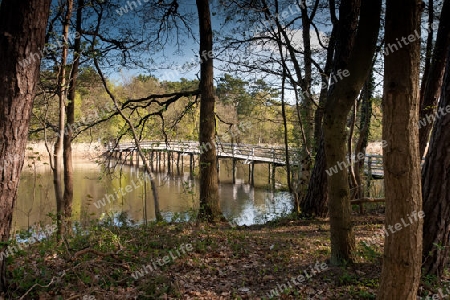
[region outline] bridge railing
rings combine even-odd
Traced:
[[[244,163],[261,162],[274,163],[280,165],[285,165],[285,148],[280,146],[270,146],[256,145],[237,143],[226,143],[218,142],[216,146],[217,155],[222,158],[226,157],[244,160]],[[139,143],[143,150],[150,151],[171,151],[189,154],[200,154],[211,149],[211,145],[200,145],[198,141],[170,141],[166,143],[165,141],[143,141]],[[383,176],[383,159],[382,155],[366,154],[364,164],[364,172],[370,176],[372,175]],[[114,147],[108,144],[108,151],[112,152],[115,151],[119,152],[126,151],[136,151],[136,145],[133,143],[122,143]],[[292,165],[299,165],[299,148],[289,148],[289,163]],[[352,160],[355,161],[355,156]]]
[[[221,142],[216,144],[217,155],[223,157],[234,157],[244,159],[248,162],[264,159],[279,164],[285,164],[285,147],[274,147],[236,143],[223,143]],[[174,151],[184,153],[200,154],[211,149],[211,145],[205,144],[201,145],[196,141],[171,141],[167,142],[161,141],[143,141],[139,143],[143,150],[168,151]],[[108,145],[108,151],[136,151],[136,145],[133,143],[121,143],[115,147]],[[291,164],[297,164],[298,150],[299,149],[291,148],[289,160]]]

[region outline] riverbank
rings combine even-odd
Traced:
[[[383,246],[381,238],[368,247],[362,241],[373,240],[375,231],[382,227],[383,215],[376,211],[364,216],[354,215],[355,232],[357,239],[356,263],[342,267],[331,266],[327,260],[330,254],[329,225],[327,220],[303,220],[285,219],[263,225],[233,228],[225,223],[212,226],[196,225],[192,223],[153,223],[145,227],[126,226],[118,227],[109,222],[100,226],[94,224],[81,236],[68,237],[66,245],[57,246],[52,239],[35,244],[25,251],[16,254],[9,262],[9,277],[12,281],[11,294],[7,299],[18,299],[27,293],[23,299],[204,299],[212,300],[229,299],[267,299],[269,295],[276,299],[374,299],[379,281]]]

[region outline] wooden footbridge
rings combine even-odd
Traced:
[[[220,170],[220,159],[231,159],[233,164],[232,173],[233,183],[236,183],[236,165],[239,160],[249,166],[249,184],[254,185],[254,168],[255,164],[268,164],[268,180],[273,186],[275,183],[275,171],[277,167],[282,167],[286,165],[286,151],[284,147],[267,146],[230,143],[216,143],[218,173]],[[160,172],[165,169],[168,173],[174,172],[175,168],[179,174],[184,172],[184,158],[189,156],[189,170],[192,178],[193,177],[195,165],[195,157],[211,149],[213,145],[207,144],[199,145],[199,142],[191,141],[168,142],[160,141],[143,141],[139,143],[141,148],[145,153],[147,158],[152,172]],[[108,146],[105,154],[124,163],[139,167],[140,159],[135,143],[121,143],[114,146],[111,142]],[[365,162],[365,173],[372,179],[378,179],[383,178],[382,157],[378,155],[366,155]],[[299,159],[300,149],[296,148],[289,148],[289,164],[295,167],[299,167]]]
[[[220,170],[220,159],[232,159],[233,165],[233,183],[236,183],[236,163],[240,161],[249,166],[249,180],[252,185],[254,182],[254,164],[269,164],[269,181],[275,183],[275,167],[286,166],[286,152],[284,147],[274,147],[255,145],[228,143],[216,143],[216,149],[218,164],[218,173]],[[199,147],[199,142],[191,141],[174,142],[154,141],[144,141],[140,143],[141,149],[148,155],[149,163],[152,171],[160,171],[167,168],[167,172],[172,172],[176,166],[178,173],[183,172],[184,165],[183,158],[189,155],[189,162],[190,172],[191,176],[195,167],[195,156],[198,156],[212,148],[212,144],[204,144]],[[114,147],[112,144],[108,145],[107,153],[114,158],[125,162],[129,162],[129,164],[139,166],[140,160],[136,145],[133,143],[122,143]],[[297,165],[299,149],[291,148],[289,151],[289,161],[290,165]]]

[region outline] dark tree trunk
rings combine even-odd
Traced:
[[[421,93],[419,117],[419,138],[420,156],[423,157],[429,138],[430,133],[433,126],[434,115],[436,112],[436,107],[438,103],[444,70],[446,55],[450,45],[450,0],[445,0],[443,4],[436,40],[431,59],[431,63],[429,63],[429,69],[425,68],[421,89]]]
[[[284,132],[283,132],[285,151],[286,168],[287,178],[287,182],[288,188],[290,193],[292,193],[291,174],[291,169],[289,157],[288,131],[287,125],[287,121],[285,103],[285,90],[286,74],[286,70],[284,67],[283,69],[282,88],[281,95],[282,115]],[[299,207],[299,205],[297,205],[298,201],[294,201],[294,209],[296,213],[298,213]]]
[[[385,56],[384,67],[383,128],[383,139],[387,141],[387,146],[383,150],[384,178],[386,210],[385,225],[389,230],[385,237],[383,266],[377,299],[398,299],[413,300],[417,299],[417,291],[420,280],[422,244],[422,220],[418,214],[422,206],[420,171],[420,159],[418,143],[419,79],[420,51],[420,40],[416,40]],[[420,28],[421,5],[417,0],[400,1],[394,0],[387,0],[386,13],[385,37],[386,45],[393,45],[402,37],[407,37]],[[398,229],[397,224],[405,224]]]
[[[20,175],[23,164],[33,100],[35,96],[35,87],[38,80],[41,50],[44,46],[44,39],[50,4],[50,0],[31,0],[27,1],[3,0],[0,7],[0,151],[0,251],[5,251],[10,235],[13,210],[15,204]],[[0,294],[7,290],[6,261],[0,260]],[[26,60],[29,64],[23,65]]]
[[[303,55],[304,71],[304,78],[302,82],[302,93],[307,96],[303,98],[303,101],[301,114],[303,115],[304,129],[304,137],[305,143],[302,147],[301,154],[301,175],[302,177],[298,189],[300,194],[304,194],[307,189],[307,183],[310,179],[312,164],[311,156],[314,133],[314,111],[313,100],[311,96],[312,72],[312,61],[311,38],[311,23],[317,7],[308,12],[308,8],[305,1],[303,0],[301,2],[300,8],[302,16],[302,31],[303,47],[304,51]],[[300,207],[299,198],[301,197],[296,197],[297,199],[298,207]],[[317,0],[315,5],[319,4]]]
[[[311,95],[312,73],[312,62],[311,39],[311,32],[310,34],[312,16],[309,16],[308,11],[305,0],[302,0],[301,3],[300,8],[302,16],[302,31],[303,47],[304,51],[303,55],[304,69],[304,77],[302,87],[302,92],[307,95]],[[314,113],[312,97],[305,97],[303,107],[304,105],[304,126],[306,145],[303,146],[304,157],[309,158],[311,151],[314,132],[314,127],[313,118]],[[315,15],[315,9],[310,13]],[[308,165],[308,169],[312,166]]]
[[[301,213],[306,216],[316,216],[323,217],[327,215],[328,211],[327,202],[328,198],[327,189],[327,176],[325,171],[326,167],[326,164],[324,148],[324,141],[323,137],[319,138],[319,142],[318,149],[316,154],[314,167],[306,196],[302,199],[301,204]]]
[[[311,175],[307,178],[302,178],[301,184],[307,184],[308,186],[305,197],[301,197],[300,207],[301,207],[301,215],[310,216],[314,215],[320,217],[325,217],[328,211],[327,202],[328,197],[327,192],[327,178],[325,170],[326,166],[324,148],[322,127],[324,108],[328,94],[328,85],[329,77],[332,71],[333,63],[333,58],[336,42],[338,23],[335,13],[335,0],[330,0],[329,3],[331,20],[333,24],[333,28],[331,34],[327,51],[327,57],[324,70],[321,74],[322,87],[319,99],[319,105],[314,114],[314,145],[315,163]],[[311,162],[306,163],[311,164]]]
[[[215,96],[213,82],[212,32],[210,8],[208,0],[196,0],[199,20],[200,40],[200,56],[202,59],[201,63],[200,88],[201,92],[199,142],[201,149],[210,149],[201,153],[199,166],[200,170],[200,207],[198,219],[202,221],[214,222],[222,219],[222,215],[220,207],[217,174],[217,163],[215,139]]]
[[[373,83],[373,71],[371,71],[369,76],[366,81],[363,88],[362,95],[360,111],[360,126],[359,137],[355,146],[355,158],[360,153],[366,154],[365,150],[368,144],[369,131],[372,112],[372,105]],[[364,196],[363,193],[361,174],[364,166],[364,160],[360,160],[355,162],[354,169],[356,183],[355,198],[360,198]],[[363,211],[362,206],[360,211]]]
[[[450,218],[450,129],[450,52],[449,50],[447,61],[446,72],[442,89],[441,98],[439,109],[443,116],[435,123],[425,163],[422,170],[422,183],[423,209],[425,213],[423,235],[423,273],[427,275],[436,275],[439,279],[442,275],[449,257]]]
[[[329,90],[329,96],[325,107],[323,129],[326,163],[328,169],[346,162],[347,117],[367,77],[371,67],[380,25],[381,5],[381,0],[369,1],[351,0],[342,0],[340,8],[339,31],[334,65],[334,73],[348,71],[348,78],[342,78],[334,83]],[[353,260],[353,254],[355,247],[355,241],[351,223],[351,216],[350,193],[348,183],[348,169],[344,167],[340,173],[328,177],[328,202],[330,218],[331,244],[331,264],[339,264]]]

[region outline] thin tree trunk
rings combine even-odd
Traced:
[[[435,115],[441,88],[444,71],[446,56],[448,50],[450,46],[450,0],[445,0],[442,7],[440,21],[432,56],[429,66],[429,71],[426,67],[422,82],[420,94],[419,128],[419,144],[420,156],[423,157],[432,127],[435,119],[434,115]]]
[[[302,28],[304,68],[305,76],[302,75],[302,68],[296,56],[296,51],[288,34],[277,18],[271,13],[266,1],[262,0],[266,19],[274,20],[277,26],[279,35],[276,42],[281,43],[284,38],[283,48],[286,46],[295,71],[296,81],[292,75],[291,79],[294,85],[298,85],[301,88],[302,100],[301,106],[297,104],[297,109],[300,108],[298,121],[303,123],[299,125],[303,128],[302,132],[304,139],[302,146],[299,160],[302,168],[299,175],[299,181],[296,188],[295,205],[299,206],[300,195],[306,188],[306,183],[309,182],[309,177],[311,166],[311,148],[314,131],[313,122],[313,111],[314,102],[310,91],[312,79],[312,59],[310,30],[311,26],[311,22],[317,9],[319,2],[315,1],[314,7],[311,10],[311,16],[308,15],[308,9],[306,5],[306,1],[302,0],[298,5],[302,14]],[[275,14],[279,15],[279,1],[275,0],[274,4],[276,9]],[[293,87],[297,92],[297,86]]]
[[[63,23],[63,30],[62,35],[64,40],[64,44],[62,50],[60,68],[57,91],[59,103],[59,120],[58,125],[59,129],[56,141],[54,147],[54,158],[53,181],[54,185],[57,210],[57,236],[59,240],[65,232],[65,215],[64,210],[65,206],[64,201],[64,195],[62,178],[64,170],[63,157],[65,133],[65,114],[67,94],[66,81],[66,68],[68,52],[68,37],[73,6],[73,0],[68,0],[63,4],[66,8]]]
[[[75,40],[73,52],[74,54],[74,59],[69,80],[69,87],[67,100],[68,100],[66,111],[67,119],[67,129],[64,136],[64,150],[63,154],[64,164],[64,190],[63,201],[64,205],[63,209],[66,229],[70,235],[72,228],[71,221],[73,197],[73,173],[72,150],[73,131],[75,119],[75,101],[77,81],[79,70],[79,63],[81,47],[81,38],[78,34]],[[82,14],[82,10],[84,6],[84,0],[78,0],[77,6],[76,29],[77,32],[81,32]]]
[[[289,191],[292,195],[291,174],[291,169],[289,157],[288,131],[287,126],[287,122],[285,104],[285,92],[286,70],[287,69],[283,68],[282,89],[281,94],[282,114],[284,133],[285,158],[286,162],[287,179],[287,183]],[[296,207],[295,208],[295,209],[298,214],[299,206],[297,201],[296,203],[294,203]]]
[[[360,109],[360,128],[359,137],[357,142],[355,146],[355,155],[358,155],[360,153],[366,154],[366,148],[368,144],[368,140],[369,132],[372,110],[372,100],[371,100],[373,92],[373,71],[371,70],[370,74],[365,83],[362,93],[362,101]],[[356,162],[354,170],[355,170],[355,178],[357,186],[355,194],[358,199],[364,196],[363,194],[361,174],[364,166],[364,160],[360,160]]]
[[[422,243],[422,226],[423,220],[417,215],[422,206],[420,168],[420,159],[418,141],[419,77],[420,55],[420,40],[417,40],[385,56],[384,67],[383,128],[383,138],[388,143],[383,152],[385,195],[386,210],[385,215],[385,228],[390,228],[385,238],[383,266],[377,298],[381,300],[394,299],[416,300],[420,278]],[[387,0],[386,12],[385,39],[387,45],[393,45],[402,37],[407,37],[416,31],[420,32],[420,6],[416,0],[405,1]]]
[[[448,130],[450,123],[450,51],[448,51],[446,73],[444,79],[444,84],[442,88],[441,99],[439,107],[442,117],[435,123],[429,148],[423,168],[422,173],[422,183],[423,209],[425,214],[423,232],[423,266],[422,264],[423,275],[433,275],[440,279],[447,264],[450,252],[450,245],[449,241],[450,235],[450,176],[449,172],[450,168],[450,130]]]
[[[123,112],[117,100],[111,91],[108,87],[106,80],[102,72],[98,63],[97,58],[94,58],[94,65],[97,71],[100,76],[102,83],[108,95],[113,102],[116,109],[119,114],[129,127],[133,136],[136,148],[138,152],[145,170],[145,174],[150,183],[154,200],[155,214],[156,221],[162,221],[163,219],[160,211],[159,202],[159,196],[157,191],[156,184],[152,175],[151,169],[140,145],[139,136],[136,131],[134,126],[131,121]]]
[[[434,18],[434,0],[429,0],[428,3],[428,34],[426,44],[424,64],[424,71],[423,78],[427,78],[429,73],[429,71],[431,64],[433,48],[434,32],[433,28]],[[425,84],[426,80],[422,80],[421,85],[421,91],[425,90]]]
[[[12,216],[17,194],[21,171],[23,164],[33,100],[35,96],[35,88],[38,81],[40,61],[40,51],[44,46],[46,26],[49,14],[50,0],[33,0],[25,1],[3,0],[0,7],[0,151],[0,252],[7,251],[7,244],[10,237]],[[6,260],[0,260],[0,295],[7,290]]]
[[[340,7],[339,38],[336,50],[334,73],[338,75],[338,71],[348,71],[349,78],[341,78],[332,85],[329,92],[329,97],[325,107],[323,130],[326,162],[328,169],[346,162],[346,139],[348,135],[346,127],[348,114],[368,75],[372,62],[379,30],[381,10],[381,0],[369,1],[351,0],[343,0]],[[330,217],[331,245],[331,263],[336,265],[353,260],[353,254],[355,247],[355,241],[351,223],[351,208],[349,196],[348,177],[348,170],[344,167],[340,173],[328,177],[328,201]]]
[[[355,194],[355,189],[357,185],[357,183],[353,165],[354,161],[352,157],[353,149],[352,145],[353,143],[353,137],[356,120],[357,101],[355,101],[354,104],[351,109],[351,114],[350,118],[349,131],[347,142],[347,159],[349,163],[348,170],[349,176],[348,181],[349,179],[349,186],[351,190],[350,197],[352,199],[356,199],[354,198]],[[356,160],[356,152],[355,154],[355,162]]]
[[[313,101],[311,96],[312,70],[311,32],[310,34],[312,20],[318,5],[318,1],[316,0],[315,7],[311,12],[312,16],[309,16],[307,4],[305,0],[301,0],[300,8],[302,16],[302,35],[304,54],[303,52],[304,76],[302,87],[302,94],[307,96],[303,100],[303,112],[302,110],[304,125],[304,132],[305,142],[301,148],[301,177],[298,187],[298,191],[300,195],[296,197],[297,201],[301,199],[307,189],[307,184],[310,180],[312,165],[312,160],[311,158],[313,145],[314,131],[314,110]],[[300,203],[298,203],[298,214],[300,209]]]
[[[335,13],[335,0],[330,0],[329,3],[331,20],[333,24],[333,28],[331,34],[327,51],[327,57],[324,69],[321,75],[322,87],[319,98],[319,105],[315,112],[314,119],[314,151],[315,156],[313,169],[311,174],[308,178],[304,180],[303,184],[307,184],[307,189],[305,197],[301,197],[300,205],[302,215],[309,216],[315,215],[320,217],[324,217],[328,214],[327,200],[328,202],[327,187],[327,176],[325,171],[326,167],[323,137],[322,124],[325,104],[327,99],[328,91],[328,85],[329,77],[332,71],[333,62],[333,58],[336,42],[338,23]]]
[[[198,219],[202,221],[215,222],[222,219],[222,214],[220,206],[219,197],[217,175],[217,163],[215,139],[215,96],[213,82],[213,68],[212,47],[213,43],[212,36],[211,16],[208,0],[196,0],[199,20],[200,40],[200,57],[202,57],[200,75],[200,88],[201,92],[200,111],[200,125],[199,142],[201,148],[208,147],[209,151],[202,151],[199,164],[200,172],[200,207]]]
[[[302,31],[303,47],[304,51],[303,55],[304,65],[304,77],[302,89],[303,93],[307,95],[311,95],[312,71],[312,62],[311,39],[310,31],[311,29],[311,18],[308,14],[308,10],[305,0],[301,0],[300,8],[302,16]],[[312,144],[314,133],[314,125],[313,121],[314,117],[314,113],[312,97],[307,97],[307,99],[304,99],[304,116],[305,124],[304,128],[305,133],[306,145],[303,145],[304,158],[309,158],[311,152]],[[309,172],[311,167],[311,163],[304,167],[307,167]],[[316,0],[316,6],[319,2]]]

